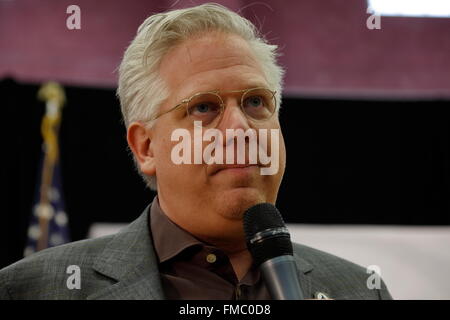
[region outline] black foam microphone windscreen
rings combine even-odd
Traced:
[[[297,265],[293,255],[293,248],[289,233],[287,229],[280,213],[275,206],[269,203],[260,203],[248,209],[244,214],[244,229],[246,237],[247,246],[252,256],[254,263],[260,270],[269,292],[273,299],[284,300],[299,300],[303,299],[303,294],[299,282]]]
[[[248,248],[252,255],[255,264],[258,266],[268,260],[277,256],[284,255],[293,255],[292,242],[291,244],[290,236],[280,213],[276,207],[269,203],[261,203],[249,208],[244,215],[244,229]]]

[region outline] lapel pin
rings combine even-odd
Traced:
[[[328,300],[331,298],[328,295],[322,292],[316,292],[314,295],[315,299],[320,300]]]

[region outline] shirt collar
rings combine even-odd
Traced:
[[[200,245],[203,246],[204,244],[170,220],[160,207],[158,198],[156,195],[150,208],[150,227],[155,249],[160,263],[167,261],[176,256],[186,249],[196,245]],[[170,238],[166,236],[170,234]]]

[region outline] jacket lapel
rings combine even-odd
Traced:
[[[121,299],[130,300],[137,299],[141,300],[156,299],[164,299],[158,267],[158,262],[154,250],[149,229],[149,211],[150,206],[148,206],[139,218],[123,229],[113,237],[101,254],[95,261],[93,267],[96,271],[118,282],[90,295],[87,299]]]
[[[311,278],[307,273],[311,271],[314,267],[308,262],[305,259],[301,258],[301,256],[294,246],[294,258],[296,262],[297,267],[297,271],[301,288],[305,299],[309,299],[311,297],[312,293],[312,287]]]
[[[303,251],[303,246],[293,243],[294,251],[294,259],[296,260],[298,272],[299,280],[304,295],[304,299],[317,299],[316,294],[321,293],[325,293],[328,297],[330,293],[331,293],[329,287],[319,279],[315,278],[310,272],[314,269],[313,265],[302,257],[308,255]]]

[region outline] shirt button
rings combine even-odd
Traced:
[[[217,258],[215,254],[208,254],[206,257],[206,259],[208,263],[212,263],[216,262]]]
[[[241,293],[242,294],[240,286],[237,286],[235,289],[235,296],[238,301],[241,297]]]

